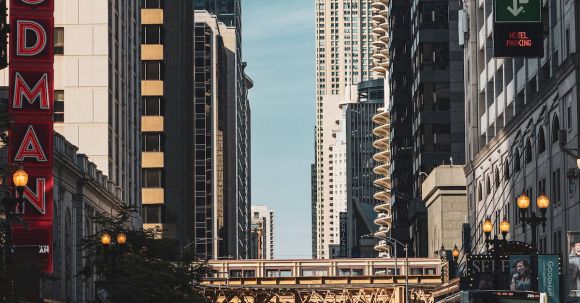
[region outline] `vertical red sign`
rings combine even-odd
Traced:
[[[54,0],[11,0],[10,5],[9,94],[9,112],[12,122],[9,133],[9,162],[21,164],[29,174],[29,181],[23,195],[26,202],[22,213],[28,227],[18,225],[12,226],[13,242],[17,255],[24,257],[44,261],[44,271],[50,274],[53,270],[52,253],[53,190],[53,105],[53,80],[54,76],[53,65]]]

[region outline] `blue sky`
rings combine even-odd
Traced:
[[[243,57],[248,63],[246,71],[256,84],[250,92],[250,100],[252,115],[252,205],[267,205],[275,211],[275,258],[311,258],[311,221],[310,166],[314,158],[315,80],[314,0],[242,0],[243,30]]]

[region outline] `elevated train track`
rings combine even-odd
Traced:
[[[440,259],[410,259],[407,265],[403,260],[385,259],[334,259],[330,260],[218,260],[209,262],[214,268],[214,275],[203,280],[201,284],[207,302],[228,303],[365,303],[392,303],[405,302],[405,282],[408,277],[410,302],[433,302],[432,292],[442,281],[440,267],[441,263]],[[388,275],[396,270],[400,274]]]

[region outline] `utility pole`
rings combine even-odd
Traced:
[[[0,70],[6,68],[8,65],[8,42],[7,38],[9,30],[9,27],[7,23],[7,0],[0,0]]]

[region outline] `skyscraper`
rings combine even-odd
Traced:
[[[413,193],[408,212],[411,228],[411,238],[416,256],[428,256],[431,252],[427,251],[427,217],[426,208],[421,197],[421,186],[426,176],[436,167],[444,163],[464,164],[464,113],[463,60],[462,51],[458,43],[458,13],[460,2],[447,0],[441,1],[419,1],[413,2],[412,9],[411,24],[418,24],[412,28],[413,47],[411,47],[412,73],[413,84],[411,92],[413,119],[412,131],[413,149]],[[432,37],[429,39],[422,39],[418,37]]]
[[[333,189],[335,164],[333,157],[333,150],[336,140],[333,135],[339,130],[339,123],[341,116],[340,103],[356,100],[356,84],[371,77],[371,16],[370,0],[315,0],[316,20],[316,154],[315,158],[316,170],[316,206],[314,210],[316,214],[316,226],[311,227],[316,230],[316,258],[329,258],[329,245],[338,244],[339,232],[335,227],[340,214],[334,206],[335,187]]]
[[[374,257],[376,254],[373,249],[375,242],[369,235],[375,230],[374,220],[377,216],[373,208],[380,203],[374,197],[376,190],[374,169],[376,162],[373,158],[374,151],[373,142],[373,130],[375,126],[372,119],[378,109],[384,106],[384,79],[376,79],[358,83],[358,98],[356,103],[349,103],[344,105],[346,132],[346,175],[347,229],[348,257]]]
[[[392,225],[390,235],[400,241],[406,241],[410,238],[409,231],[408,211],[409,203],[413,201],[413,173],[412,150],[413,146],[412,131],[413,108],[411,97],[412,76],[411,69],[411,23],[410,14],[411,2],[407,0],[392,0],[389,5],[388,19],[389,25],[388,31],[389,41],[388,49],[390,57],[388,82],[390,99],[388,111],[390,115],[391,127],[390,141],[391,153],[392,196],[391,201]]]
[[[464,162],[463,141],[463,98],[462,55],[457,43],[458,39],[457,24],[459,4],[455,1],[400,1],[394,0],[389,11],[391,68],[390,85],[391,93],[390,112],[392,119],[392,166],[393,196],[391,201],[394,218],[392,236],[404,241],[410,240],[411,254],[417,256],[427,256],[427,222],[426,209],[421,199],[421,185],[426,175],[435,167],[443,163],[453,162],[460,164]]]
[[[209,258],[226,257],[245,258],[249,255],[250,231],[250,137],[249,132],[250,112],[247,91],[253,84],[244,72],[245,64],[241,60],[239,41],[239,29],[221,22],[218,16],[200,10],[195,12],[194,21],[195,68],[194,87],[194,162],[195,168],[194,205],[194,223],[196,252]]]
[[[240,33],[239,22],[222,23],[219,16],[204,10],[194,10],[207,3],[193,2],[147,0],[142,12],[143,34],[142,57],[143,73],[143,162],[145,218],[146,227],[158,226],[164,228],[164,236],[178,239],[182,245],[194,248],[198,254],[206,258],[228,257],[247,258],[250,224],[249,218],[250,174],[250,113],[247,90],[253,85],[251,81],[244,73],[245,63],[241,61]],[[238,17],[240,10],[232,10]],[[239,17],[226,19],[240,21]]]
[[[267,206],[259,205],[252,205],[251,226],[251,237],[252,243],[249,258],[254,259],[274,259],[274,211],[269,210]]]
[[[141,111],[142,131],[143,215],[145,228],[158,227],[163,228],[163,236],[177,239],[183,247],[194,241],[193,228],[193,207],[192,203],[194,166],[192,153],[193,145],[193,83],[193,9],[190,1],[170,1],[146,0],[141,11],[142,35],[142,104]]]

